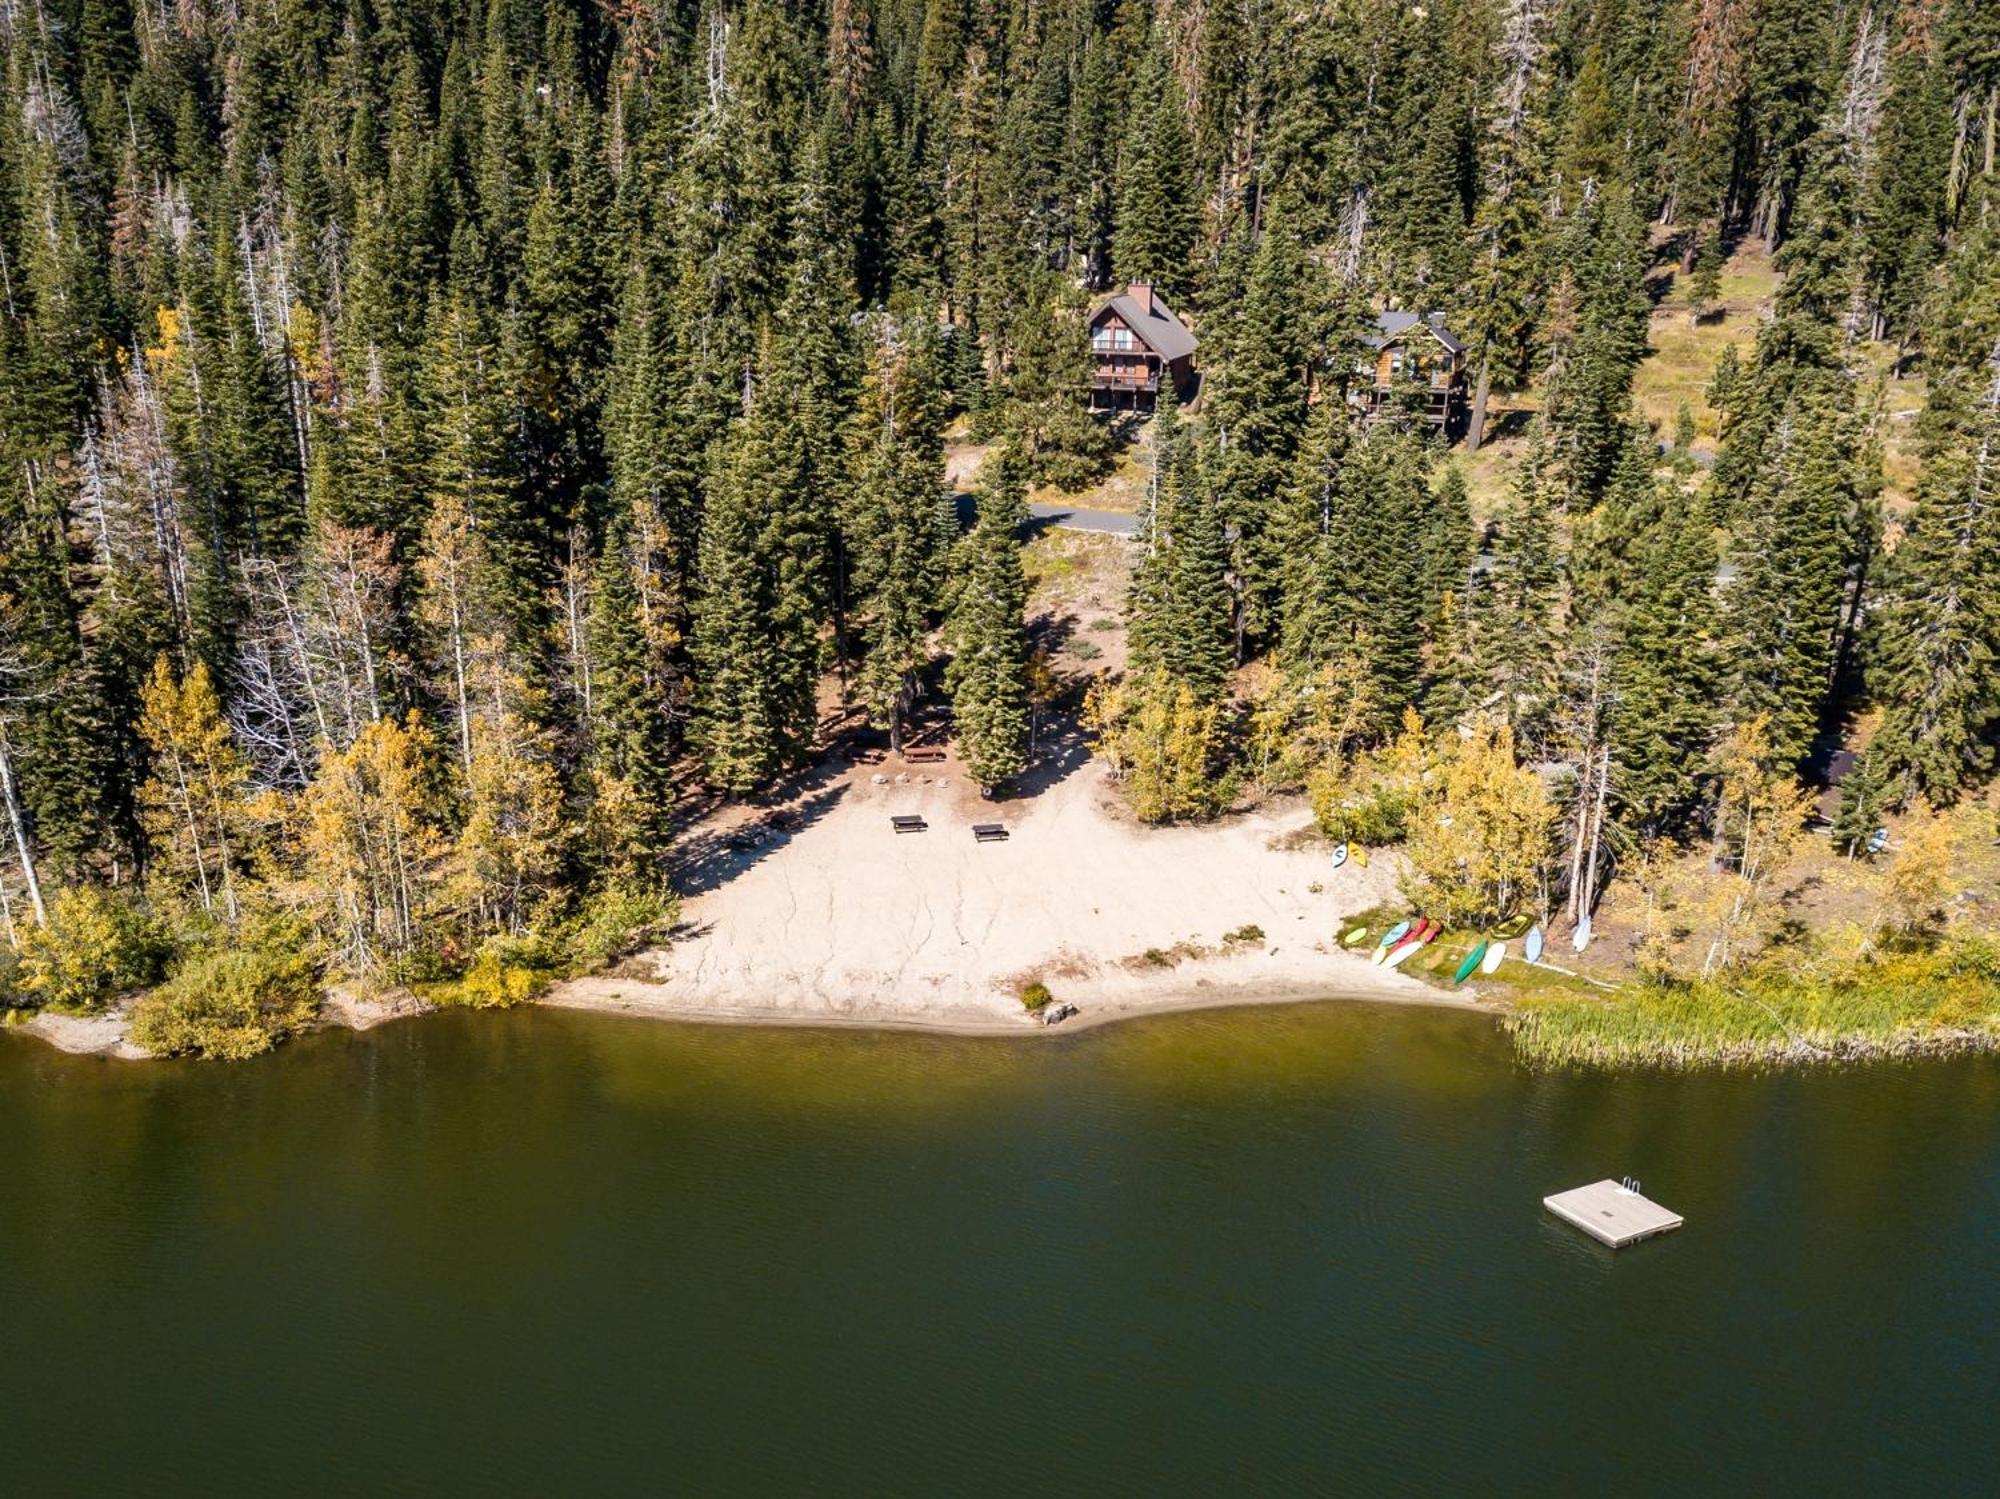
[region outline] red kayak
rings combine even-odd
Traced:
[[[1436,934],[1436,924],[1426,918],[1418,922],[1405,937],[1392,948],[1385,961],[1385,966],[1394,967]]]

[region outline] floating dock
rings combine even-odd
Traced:
[[[1608,1179],[1545,1197],[1544,1206],[1548,1211],[1612,1248],[1620,1248],[1683,1226],[1683,1217],[1644,1197],[1633,1187]]]

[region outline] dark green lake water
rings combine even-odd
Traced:
[[[0,1492],[11,1494],[1196,1494],[1219,1493],[1991,1493],[2000,1481],[2000,1063],[1986,1059],[1784,1076],[1540,1075],[1521,1070],[1481,1016],[1346,1005],[1173,1016],[1035,1044],[817,1032],[705,1029],[561,1012],[452,1016],[307,1041],[243,1067],[107,1063],[0,1040]],[[1612,1257],[1541,1213],[1547,1191],[1629,1172],[1690,1220],[1686,1230]]]

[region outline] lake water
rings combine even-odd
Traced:
[[[0,1039],[0,1345],[6,1382],[0,1492],[269,1494],[602,1493],[935,1495],[1305,1493],[1974,1493],[2000,1484],[2000,1061],[1981,1059],[1778,1076],[1552,1075],[1524,1071],[1483,1016],[1349,1004],[1170,1016],[1037,1043],[703,1027],[558,1012],[442,1016],[361,1035],[322,1034],[247,1066],[106,1063]],[[1689,1219],[1684,1231],[1612,1256],[1540,1211],[1546,1192],[1625,1173]]]

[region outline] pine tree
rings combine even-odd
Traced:
[[[1780,418],[1765,467],[1746,500],[1748,514],[1733,546],[1738,572],[1729,592],[1727,629],[1730,665],[1723,694],[1727,710],[1736,723],[1765,715],[1772,752],[1793,764],[1803,763],[1827,714],[1834,683],[1835,651],[1848,568],[1848,519],[1856,500],[1851,458],[1843,450],[1840,430],[1827,409],[1794,405]]]
[[[1140,527],[1141,554],[1127,599],[1128,651],[1134,673],[1185,685],[1201,705],[1218,701],[1225,692],[1234,662],[1232,629],[1233,601],[1228,582],[1228,552],[1218,509],[1198,468],[1190,434],[1170,393],[1164,396],[1157,416],[1153,476]]]
[[[1996,342],[1983,401],[1956,441],[1935,442],[1929,451],[1915,511],[1895,557],[1890,610],[1883,628],[1879,694],[1888,709],[1869,758],[1898,805],[1918,793],[1938,805],[1950,805],[1970,783],[1992,770],[2000,730],[2000,602],[1993,581],[2000,576],[2000,346]]]
[[[927,328],[884,320],[877,324],[854,437],[854,511],[848,529],[856,544],[854,572],[866,647],[861,686],[872,720],[889,731],[892,745],[900,752],[930,656],[929,635],[942,586],[944,562],[955,526],[942,480],[942,414],[934,342]]]
[[[1023,508],[1025,464],[1019,453],[1006,449],[989,461],[974,526],[967,544],[948,633],[952,654],[946,673],[959,745],[970,775],[986,795],[1026,770],[1030,724],[1030,697],[1025,620],[1026,591],[1017,535]]]
[[[1218,448],[1210,481],[1223,507],[1225,527],[1233,533],[1232,568],[1238,580],[1237,628],[1242,637],[1262,642],[1275,634],[1286,561],[1283,551],[1285,500],[1305,422],[1316,286],[1302,248],[1281,207],[1273,206],[1263,235],[1251,257],[1243,296],[1227,318],[1225,365],[1218,374],[1208,425]]]
[[[1110,432],[1085,408],[1092,368],[1086,321],[1074,289],[1053,273],[1041,272],[1027,279],[1022,306],[1010,329],[1006,353],[1004,399],[999,426],[1024,451],[1032,479],[1072,491],[1085,487],[1101,475],[1111,456]]]
[[[1475,452],[1483,441],[1488,396],[1493,383],[1513,387],[1526,377],[1534,322],[1532,295],[1543,231],[1539,178],[1542,170],[1548,17],[1545,0],[1509,0],[1498,43],[1499,85],[1492,109],[1482,173],[1484,191],[1472,223],[1471,358],[1477,373],[1467,444]]]
[[[644,881],[665,849],[672,791],[672,742],[660,680],[659,651],[647,626],[642,588],[646,563],[629,517],[621,512],[614,520],[594,575],[585,635],[592,679],[587,729],[593,803],[618,810],[616,819],[602,818],[606,856],[614,878]]]
[[[1130,132],[1119,158],[1116,225],[1114,247],[1117,275],[1127,282],[1149,282],[1174,299],[1185,291],[1191,278],[1198,202],[1191,166],[1186,103],[1167,54],[1156,38],[1143,59],[1128,102]]]
[[[750,392],[746,409],[723,444],[709,488],[691,642],[696,690],[694,737],[711,784],[735,794],[747,793],[805,758],[817,728],[818,627],[822,616],[812,507],[805,489],[805,455],[796,424],[782,394],[768,387]]]
[[[1541,453],[1531,452],[1497,521],[1491,573],[1481,597],[1484,617],[1477,623],[1483,677],[1497,693],[1497,708],[1521,744],[1533,745],[1545,728],[1553,692],[1554,647],[1562,563],[1547,498]]]
[[[1615,607],[1619,636],[1613,675],[1612,741],[1619,798],[1626,823],[1645,836],[1672,834],[1687,827],[1701,803],[1704,759],[1714,724],[1713,603],[1715,556],[1704,507],[1667,495],[1659,517],[1635,543]]]

